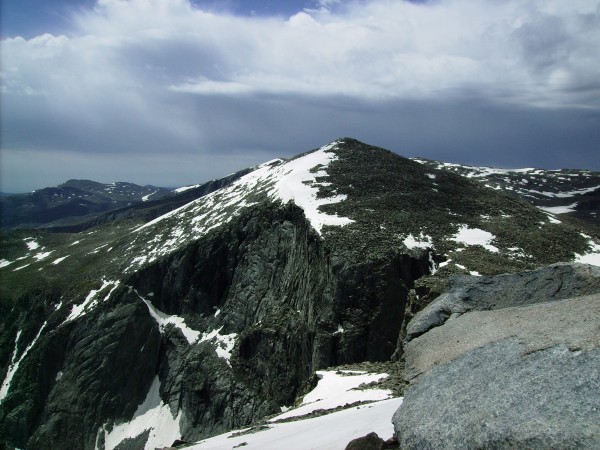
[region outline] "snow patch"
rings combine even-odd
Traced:
[[[32,251],[37,249],[40,247],[39,243],[34,240],[34,238],[25,238],[24,240],[27,246],[28,250]]]
[[[428,254],[428,258],[430,269],[430,273],[431,275],[435,275],[437,272],[438,268],[433,257],[433,252],[429,251]]]
[[[600,266],[600,245],[596,244],[591,238],[588,243],[589,247],[588,252],[581,254],[575,254],[575,262],[593,265]],[[586,235],[582,235],[585,237],[590,237]]]
[[[8,266],[8,265],[12,264],[12,261],[4,260],[6,259],[1,259],[0,262],[0,268],[2,268]]]
[[[538,206],[539,209],[548,213],[553,214],[563,214],[570,213],[574,211],[578,203],[576,202],[569,205],[550,207],[544,207]]]
[[[481,229],[475,228],[470,228],[466,225],[462,225],[454,236],[449,239],[452,241],[470,246],[480,245],[487,250],[494,253],[498,253],[499,249],[490,243],[496,238],[493,234]]]
[[[145,202],[149,200],[149,196],[150,197],[158,192],[158,190],[155,191],[150,194],[146,195],[142,197],[142,201]]]
[[[322,147],[316,151],[277,167],[275,170],[284,170],[270,195],[278,197],[283,203],[292,201],[303,210],[312,227],[321,235],[322,226],[343,226],[354,222],[354,220],[320,212],[318,207],[329,204],[338,203],[346,199],[345,195],[340,195],[318,199],[317,195],[319,188],[316,178],[328,175],[324,169],[337,158],[332,151],[339,143],[335,142]],[[315,172],[313,170],[321,165],[322,170]]]
[[[96,254],[97,253],[103,248],[108,246],[110,244],[106,243],[108,244],[104,244],[96,248],[90,252],[89,251],[88,255],[92,254]]]
[[[432,242],[432,238],[428,235],[424,235],[422,231],[421,231],[419,236],[416,239],[411,233],[403,240],[403,244],[410,250],[416,248],[425,249],[429,249],[434,247]]]
[[[532,258],[532,256],[526,254],[524,250],[522,248],[518,247],[510,247],[505,249],[508,254],[508,257],[512,259],[521,259]]]
[[[229,365],[229,363],[231,356],[231,352],[233,349],[237,337],[237,333],[233,333],[226,335],[219,334],[223,326],[208,333],[203,333],[202,337],[199,342],[208,342],[212,341],[215,345],[215,351],[219,357],[225,359]]]
[[[32,257],[34,258],[38,261],[40,261],[48,257],[54,250],[47,252],[42,252],[38,253]]]
[[[158,376],[155,376],[153,382],[143,403],[139,405],[131,421],[114,426],[109,433],[104,428],[99,431],[104,432],[105,446],[105,450],[111,450],[118,446],[123,440],[134,438],[144,432],[150,430],[148,438],[144,448],[148,450],[153,450],[156,448],[162,448],[170,445],[176,440],[181,438],[180,421],[182,414],[181,410],[174,417],[169,406],[162,401],[159,394],[160,386]]]
[[[362,383],[369,383],[378,381],[389,376],[388,374],[369,374],[362,372],[341,371],[341,373],[333,371],[317,371],[316,373],[319,378],[317,386],[305,396],[300,406],[277,416],[268,421],[273,422],[284,419],[306,415],[316,410],[321,409],[327,410],[361,401],[378,401],[390,398],[392,394],[390,390],[374,389],[356,390]]]

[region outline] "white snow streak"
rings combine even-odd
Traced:
[[[539,191],[531,190],[526,190],[529,192],[540,195],[553,198],[569,198],[578,195],[582,195],[593,192],[600,189],[600,186],[592,186],[594,187],[585,188],[577,190],[556,193],[550,192]]]
[[[18,331],[15,341],[15,347],[12,358],[11,363],[4,380],[0,388],[0,404],[8,394],[13,377],[17,371],[20,364],[37,341],[48,322],[44,322],[44,323],[33,340],[26,348],[17,360],[16,358],[17,352],[17,347],[21,333],[21,330]]]
[[[37,261],[40,261],[48,257],[54,250],[47,252],[41,252],[33,256]]]
[[[200,184],[196,184],[198,185],[185,186],[175,189],[172,192],[178,193],[185,192],[185,191],[199,187],[200,187]]]
[[[57,259],[52,262],[52,264],[56,265],[60,263],[70,256],[71,255],[68,255]]]
[[[153,192],[152,193],[142,197],[142,201],[145,202],[149,200],[149,196],[150,197],[158,192],[158,190],[157,190]]]
[[[4,260],[6,259],[1,259],[0,262],[0,268],[2,268],[8,266],[8,265],[12,264],[12,261]]]
[[[113,287],[105,297],[104,300],[108,299],[112,293],[120,283],[120,281],[109,281],[102,279],[102,286],[97,290],[91,290],[85,300],[81,304],[77,305],[73,305],[71,312],[65,322],[75,320],[85,315],[88,310],[93,308],[97,304],[97,300],[95,300],[96,295],[102,291],[109,286],[113,284]]]
[[[198,341],[201,333],[198,331],[192,329],[186,325],[184,320],[181,316],[167,314],[159,310],[149,301],[145,299],[138,294],[138,295],[144,302],[147,306],[150,314],[155,320],[159,326],[160,331],[163,332],[164,329],[169,323],[180,329],[190,345]]]

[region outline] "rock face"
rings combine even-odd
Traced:
[[[130,419],[148,390],[156,372],[160,381],[160,397],[174,412],[182,410],[179,427],[186,440],[193,441],[243,425],[278,410],[279,406],[292,404],[315,370],[339,364],[368,360],[386,361],[394,351],[400,328],[393,317],[401,317],[412,279],[402,274],[426,274],[429,264],[425,254],[421,259],[399,254],[396,258],[356,262],[342,261],[330,256],[298,207],[292,205],[255,208],[221,231],[127,277],[110,298],[77,321],[59,325],[66,317],[55,317],[58,331],[46,335],[34,350],[1,407],[4,433],[18,446],[45,449],[58,448],[69,443],[80,448],[101,446],[113,423]],[[229,362],[217,355],[213,341],[189,345],[179,328],[168,326],[160,334],[140,297],[151,299],[154,306],[167,315],[177,314],[188,318],[194,329],[219,330],[219,335],[237,335]],[[141,435],[132,439],[144,446],[147,436]],[[49,362],[51,348],[58,360]]]
[[[412,383],[405,396],[404,402],[392,419],[402,449],[474,448],[596,448],[600,446],[600,386],[600,269],[583,265],[555,265],[535,271],[477,279],[460,278],[453,281],[450,291],[426,307],[409,324],[405,351],[407,380]]]

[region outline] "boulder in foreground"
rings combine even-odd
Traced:
[[[535,271],[469,280],[456,280],[453,288],[417,315],[409,325],[406,349],[407,381],[411,382],[403,403],[392,419],[402,449],[473,448],[600,448],[600,295],[599,291],[600,269],[581,265],[556,265]]]

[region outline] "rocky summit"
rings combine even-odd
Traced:
[[[318,389],[317,378],[326,379],[322,369],[343,366],[349,373],[367,363],[388,365],[390,372],[401,372],[416,328],[406,326],[416,313],[449,287],[452,275],[467,275],[474,279],[568,261],[598,263],[600,238],[592,222],[550,214],[518,196],[438,165],[425,164],[346,137],[289,160],[276,159],[221,180],[178,191],[158,200],[149,208],[132,205],[77,229],[45,231],[22,229],[2,234],[0,329],[0,440],[9,448],[86,448],[111,449],[167,447],[175,442],[190,443],[260,422],[302,402],[303,395]],[[400,394],[403,384],[386,380],[391,396]],[[252,441],[242,435],[239,445]]]

